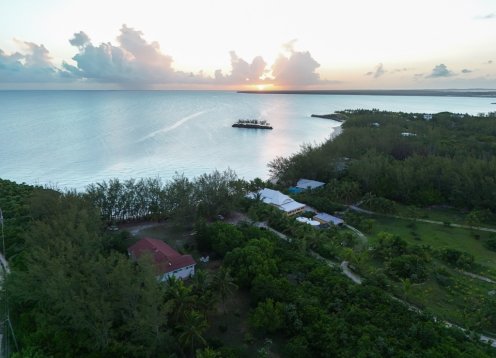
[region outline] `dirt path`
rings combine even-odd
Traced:
[[[343,261],[339,264],[336,262],[325,258],[315,252],[310,250],[310,255],[315,258],[319,260],[324,262],[331,267],[336,267],[339,265],[343,274],[346,276],[356,284],[361,284],[363,280],[361,276],[352,271],[349,267],[349,263],[347,261]],[[253,225],[260,228],[264,228],[273,232],[282,239],[286,241],[292,240],[285,235],[286,234],[281,233],[276,230],[269,227],[266,222],[254,222]],[[391,298],[399,302],[408,307],[408,309],[415,312],[419,314],[424,312],[418,307],[413,305],[408,302],[398,298],[392,295],[390,295]],[[496,348],[496,338],[477,333],[481,342],[486,343],[491,345],[491,347]],[[440,320],[446,327],[455,327],[467,333],[467,330],[448,321]],[[436,317],[434,317],[434,321],[438,321]]]
[[[164,225],[164,223],[154,222],[152,223],[145,223],[127,226],[118,227],[121,229],[127,230],[132,236],[136,236],[142,231],[147,229],[156,227]]]

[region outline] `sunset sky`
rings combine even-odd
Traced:
[[[0,89],[102,89],[106,88],[141,89],[352,89],[496,88],[496,0],[349,0],[345,1],[323,0],[290,1],[268,0],[239,1],[235,0],[143,0],[137,1],[91,0],[80,1],[64,0],[17,0],[0,2]]]

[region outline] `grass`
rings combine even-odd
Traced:
[[[446,270],[449,276],[450,284],[444,286],[440,285],[432,275],[427,281],[421,284],[414,284],[407,296],[408,301],[417,306],[421,307],[435,316],[457,324],[461,326],[496,335],[496,332],[487,332],[482,322],[485,318],[481,311],[483,304],[489,297],[489,291],[494,290],[496,285],[484,282],[461,275],[453,270]],[[395,283],[393,287],[395,293],[399,298],[403,295],[400,283]]]
[[[430,245],[433,249],[451,248],[466,252],[474,256],[476,264],[488,269],[486,273],[496,278],[496,252],[490,251],[485,247],[484,242],[496,234],[492,233],[479,231],[475,232],[480,235],[479,239],[474,239],[474,233],[469,229],[457,228],[408,220],[385,217],[374,217],[375,223],[373,231],[369,237],[370,243],[372,246],[377,239],[378,232],[388,232],[399,236],[404,239],[410,244],[425,245]]]
[[[447,207],[443,207],[421,208],[415,207],[412,211],[412,207],[400,204],[397,203],[398,213],[397,211],[396,215],[406,217],[416,217],[422,219],[426,219],[443,222],[447,222],[455,224],[464,225],[468,225],[467,220],[468,211],[462,211],[459,209]],[[489,220],[488,222],[483,222],[479,224],[483,227],[496,228],[493,220]]]

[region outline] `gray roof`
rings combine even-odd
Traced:
[[[344,221],[343,220],[339,218],[326,213],[320,213],[316,215],[315,214],[314,219],[318,219],[327,223],[331,223],[335,225],[339,225],[344,223]]]
[[[325,183],[313,180],[305,179],[299,179],[296,186],[297,188],[306,189],[314,189],[325,185]]]

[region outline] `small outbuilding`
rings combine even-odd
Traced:
[[[326,184],[325,183],[318,181],[306,179],[299,179],[296,185],[296,188],[298,188],[302,190],[311,190],[319,188],[324,186]]]
[[[344,220],[342,220],[342,219],[323,212],[318,214],[313,217],[314,220],[317,221],[322,224],[332,224],[336,226],[340,226],[344,224]]]
[[[307,224],[313,227],[317,227],[320,226],[321,223],[315,220],[310,219],[305,217],[297,217],[296,219],[298,222]]]

